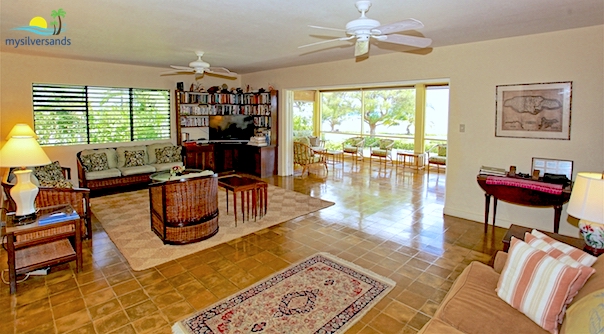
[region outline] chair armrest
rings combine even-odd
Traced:
[[[502,251],[498,251],[495,257],[493,265],[494,270],[498,273],[501,273],[506,262],[508,255],[508,253]]]

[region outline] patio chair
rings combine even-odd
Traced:
[[[355,163],[359,160],[363,161],[363,148],[366,140],[362,137],[353,137],[348,139],[343,142],[343,154],[350,154],[352,159]]]
[[[302,172],[302,176],[308,171],[310,166],[315,165],[323,165],[327,172],[327,165],[324,156],[316,152],[308,145],[302,142],[294,142],[294,164],[298,164],[303,168]]]
[[[447,144],[439,144],[434,146],[427,150],[428,158],[427,172],[429,173],[431,164],[437,167],[437,172],[440,172],[440,166],[446,166],[447,154]],[[432,151],[436,150],[436,152]]]
[[[388,139],[379,139],[377,147],[371,147],[370,158],[370,167],[371,169],[372,158],[376,156],[379,160],[380,169],[382,161],[384,162],[384,169],[389,159],[393,165],[392,152],[393,147],[394,143],[394,140]]]

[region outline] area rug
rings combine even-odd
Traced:
[[[151,231],[150,223],[149,195],[148,190],[143,190],[100,197],[91,199],[91,205],[92,211],[116,246],[127,260],[133,270],[140,271],[235,239],[274,225],[330,206],[334,203],[274,186],[268,185],[268,205],[267,214],[260,219],[242,222],[239,213],[237,228],[235,225],[232,204],[232,193],[229,194],[229,214],[226,213],[226,198],[224,190],[220,189],[218,193],[219,205],[219,232],[211,238],[199,242],[187,245],[164,245],[157,235]]]
[[[395,286],[396,282],[327,253],[318,253],[245,290],[224,299],[192,316],[173,325],[172,332],[179,334],[222,333],[343,333],[357,321]]]

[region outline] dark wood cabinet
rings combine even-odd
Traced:
[[[263,178],[275,175],[277,171],[277,145],[262,146],[262,147],[243,144],[206,144],[204,145],[185,145],[185,164],[187,168],[206,169],[210,169],[218,173],[230,171],[242,172],[258,176]]]
[[[189,144],[183,146],[185,153],[185,166],[189,168],[207,170],[215,170],[216,166],[215,161],[214,144],[195,144],[191,145]]]

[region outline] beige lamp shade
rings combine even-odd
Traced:
[[[5,167],[15,167],[38,166],[50,164],[50,160],[35,138],[31,137],[11,137],[5,144],[0,151],[0,166]]]
[[[577,177],[574,183],[571,195],[567,209],[567,213],[576,218],[596,223],[604,224],[604,180],[601,173],[578,173]]]
[[[30,137],[37,138],[36,134],[29,125],[23,123],[19,123],[14,126],[11,130],[6,138],[7,140],[13,137]]]

